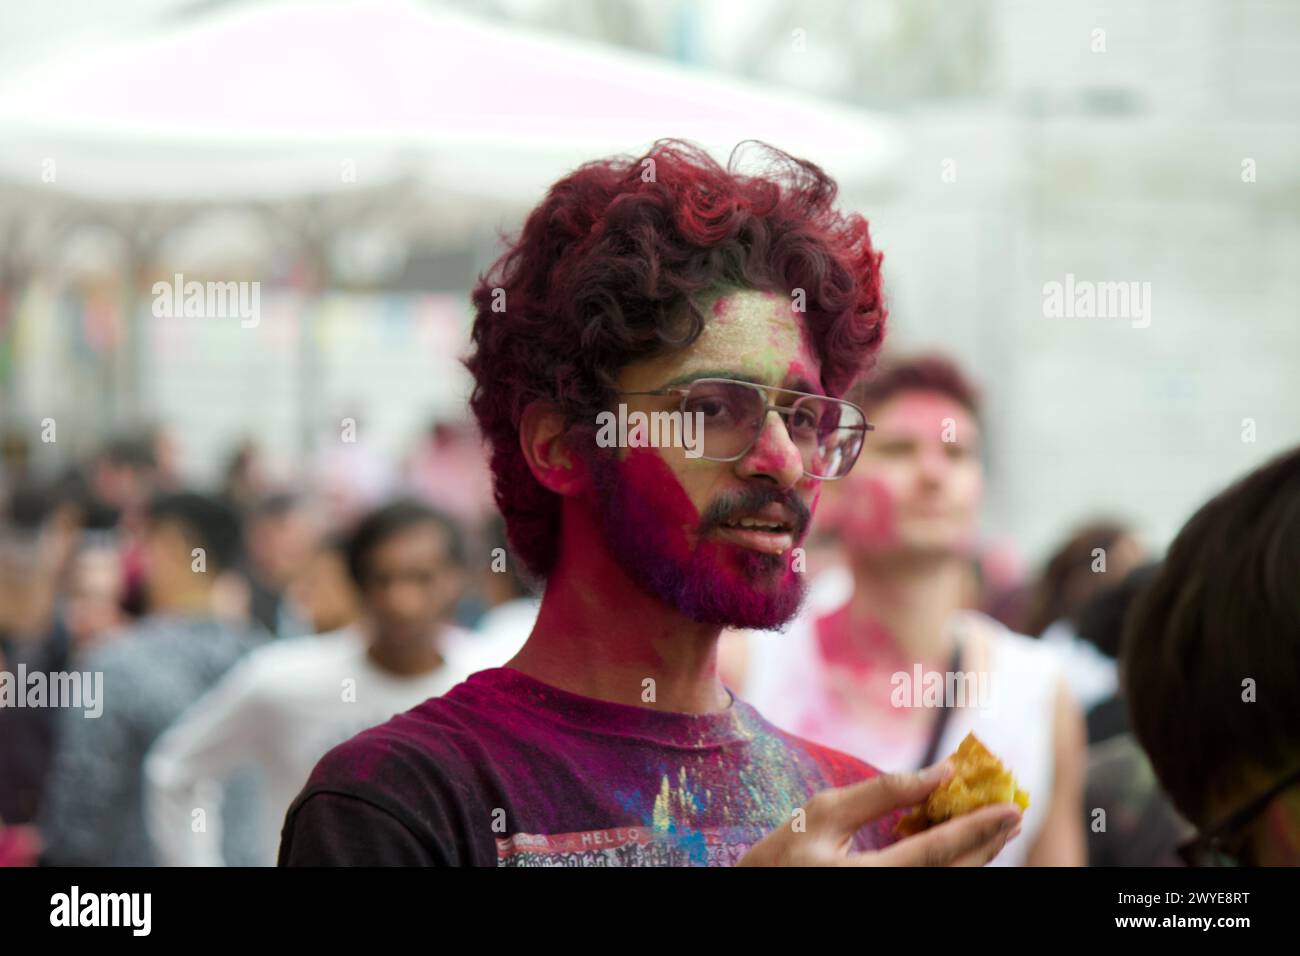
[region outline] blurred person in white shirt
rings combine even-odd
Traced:
[[[237,768],[255,766],[262,774],[264,796],[258,823],[264,865],[274,865],[284,813],[318,761],[328,750],[359,732],[448,690],[482,665],[474,636],[449,622],[466,581],[464,544],[459,526],[443,514],[416,501],[401,500],[366,514],[348,538],[345,561],[361,599],[357,622],[327,634],[279,640],[250,655],[190,709],[154,746],[146,763],[149,826],[164,865],[223,865],[217,812],[224,778]],[[328,616],[316,615],[318,623],[343,611],[326,608]]]

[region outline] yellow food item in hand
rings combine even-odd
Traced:
[[[991,804],[1014,803],[1026,810],[1030,804],[1027,791],[1019,788],[1013,775],[972,733],[968,733],[950,759],[956,769],[954,775],[934,790],[925,801],[900,820],[896,828],[900,834],[909,835],[922,831],[933,825]]]

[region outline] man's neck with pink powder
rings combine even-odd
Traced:
[[[960,608],[963,589],[963,568],[961,562],[947,557],[901,558],[897,556],[854,556],[850,563],[854,579],[854,588],[846,623],[854,632],[887,634],[901,660],[943,669],[952,649],[952,638],[948,625],[953,614]]]
[[[506,665],[554,687],[587,697],[663,711],[700,714],[724,711],[731,701],[717,674],[717,643],[721,627],[693,622],[637,585],[606,549],[595,518],[584,500],[566,498],[557,560],[548,581],[534,629],[524,647]]]

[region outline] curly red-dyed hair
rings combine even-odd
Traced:
[[[883,340],[886,313],[881,292],[880,263],[863,216],[835,211],[836,183],[817,166],[764,144],[755,144],[765,162],[753,174],[738,171],[739,147],[725,168],[697,146],[677,140],[660,140],[642,157],[620,156],[585,164],[555,184],[527,219],[520,234],[474,288],[473,352],[464,362],[476,381],[470,403],[490,448],[495,496],[517,553],[533,573],[545,578],[551,570],[559,537],[560,499],[534,479],[519,445],[519,426],[523,410],[537,398],[553,402],[573,425],[588,424],[613,401],[618,372],[632,362],[693,344],[707,322],[701,304],[711,295],[731,289],[806,293],[804,323],[821,364],[823,389],[838,396],[867,371]]]

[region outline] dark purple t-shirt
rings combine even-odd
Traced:
[[[859,760],[780,731],[738,698],[723,712],[698,716],[604,702],[557,689],[508,667],[476,673],[448,692],[355,737],[326,753],[287,813],[279,853],[279,865],[391,865],[580,866],[731,865],[769,831],[793,821],[792,813],[817,791],[876,776],[877,770]],[[856,850],[888,845],[894,814],[857,833]]]

